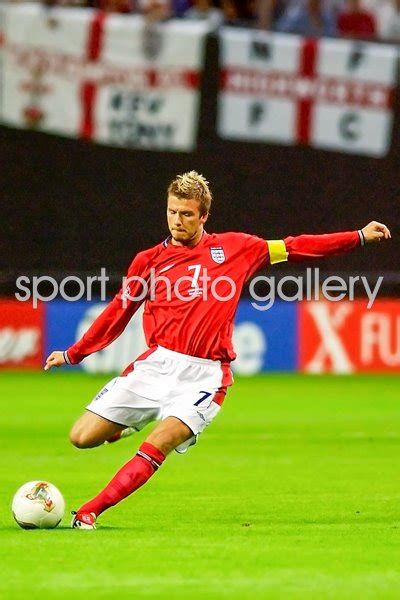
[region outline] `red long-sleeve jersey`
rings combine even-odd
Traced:
[[[129,268],[126,283],[79,341],[69,348],[66,353],[67,361],[73,364],[79,363],[85,357],[106,347],[120,335],[140,305],[145,302],[143,324],[147,345],[151,348],[159,345],[174,351],[194,356],[227,362],[234,360],[236,356],[232,344],[233,321],[242,289],[246,281],[263,266],[286,261],[299,261],[326,257],[347,252],[361,244],[358,231],[351,231],[321,235],[303,235],[277,240],[266,241],[256,236],[240,233],[209,234],[205,232],[197,245],[192,248],[172,245],[169,239],[136,255]]]

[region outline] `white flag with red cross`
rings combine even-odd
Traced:
[[[356,41],[329,39],[310,39],[292,35],[268,33],[224,28],[220,36],[220,54],[221,70],[218,123],[219,136],[226,139],[283,144],[302,144],[325,149],[379,157],[387,154],[391,142],[394,92],[397,81],[397,50],[394,46]]]
[[[55,9],[49,10],[40,4],[6,5],[3,11],[3,58],[2,81],[2,104],[1,117],[6,123],[18,127],[25,127],[68,136],[79,136],[84,127],[84,86],[90,61],[90,50],[88,46],[89,30],[95,11],[78,9]]]
[[[206,34],[208,30],[207,23],[173,20],[165,23],[149,25],[140,16],[112,15],[108,18],[101,37],[101,63],[109,69],[104,72],[104,79],[97,87],[93,120],[95,129],[93,139],[108,144],[141,149],[191,151],[196,144],[200,97],[200,83],[203,66]]]
[[[204,45],[208,29],[205,23],[184,23],[177,20],[149,26],[141,16],[114,15],[88,9],[47,8],[39,4],[6,5],[1,35],[3,62],[1,120],[14,126],[33,128],[42,131],[93,140],[105,144],[152,150],[168,150],[191,151],[196,144],[201,76],[204,59]]]

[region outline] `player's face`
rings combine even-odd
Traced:
[[[200,203],[194,199],[186,199],[178,198],[173,195],[168,195],[167,216],[169,230],[174,241],[179,244],[186,245],[192,242],[197,242],[203,230],[203,225],[207,219],[208,215],[200,215]]]

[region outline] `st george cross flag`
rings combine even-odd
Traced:
[[[201,72],[203,67],[205,39],[208,29],[206,24],[175,21],[149,26],[141,16],[113,15],[87,9],[54,8],[50,10],[39,4],[7,5],[3,28],[3,103],[0,118],[5,122],[18,127],[27,127],[58,134],[88,139],[107,144],[152,150],[190,151],[196,146]]]
[[[159,24],[147,25],[140,16],[110,15],[101,38],[101,62],[113,68],[104,73],[105,80],[98,85],[93,118],[96,125],[94,139],[103,143],[134,148],[190,151],[195,147],[197,131],[200,96],[200,83],[204,59],[205,41],[208,28],[206,23],[175,20]]]
[[[84,114],[82,93],[88,62],[88,33],[93,14],[92,10],[70,9],[54,9],[50,11],[40,4],[6,5],[3,15],[3,27],[2,120],[17,127],[25,127],[70,136],[79,136],[84,125]]]
[[[308,39],[293,35],[278,34],[223,28],[220,37],[220,52],[221,72],[219,102],[218,131],[221,138],[283,144],[302,144],[320,148],[379,157],[388,153],[391,141],[394,91],[397,80],[397,50],[394,46],[347,40],[323,39]]]

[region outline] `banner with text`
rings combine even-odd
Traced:
[[[140,16],[109,14],[99,11],[66,8],[47,10],[40,4],[8,5],[4,12],[3,27],[3,97],[2,120],[14,126],[34,128],[46,132],[88,139],[110,145],[151,150],[191,151],[196,144],[201,78],[204,60],[205,39],[208,30],[205,23],[173,21],[167,23],[147,25]]]
[[[240,375],[251,375],[265,371],[295,371],[297,363],[297,304],[279,301],[267,312],[256,311],[247,300],[242,300],[239,305],[236,317],[233,337],[237,358],[232,364],[233,371]],[[47,304],[46,325],[47,354],[56,349],[66,349],[81,337],[104,308],[106,303],[81,301],[71,302],[56,300]],[[147,349],[142,326],[142,315],[143,311],[142,306],[131,320],[121,336],[106,348],[86,358],[79,367],[88,372],[95,373],[121,371],[139,355]]]
[[[321,301],[286,302],[279,300],[267,311],[257,311],[248,299],[242,299],[239,304],[235,319],[233,338],[237,359],[231,364],[235,374],[249,376],[264,372],[346,373],[369,372],[390,372],[400,374],[400,300],[377,300],[369,310],[365,300],[331,302]],[[8,299],[0,299],[0,368],[43,368],[45,358],[52,350],[65,350],[82,336],[105,307],[107,303],[98,302],[54,300],[40,304],[35,310],[31,303]],[[142,306],[131,320],[122,335],[106,348],[88,357],[79,365],[72,368],[94,373],[120,372],[147,348],[142,327]]]
[[[40,303],[37,308],[33,308],[32,303],[28,302],[23,303],[13,299],[0,299],[0,369],[18,368],[41,368],[43,365],[43,357],[45,341],[44,336],[45,308],[44,304]]]
[[[224,139],[283,144],[303,144],[318,148],[378,157],[386,155],[390,147],[392,130],[394,90],[397,84],[397,65],[398,51],[395,46],[349,40],[323,39],[308,39],[293,35],[264,33],[251,30],[223,28],[220,35],[220,59],[221,69],[218,126],[219,135]]]
[[[299,304],[299,366],[301,371],[311,373],[395,372],[400,373],[400,302],[396,300],[377,300],[371,309],[367,309],[367,302],[362,300],[352,302],[348,301],[332,302],[321,301],[311,302],[303,302]]]

